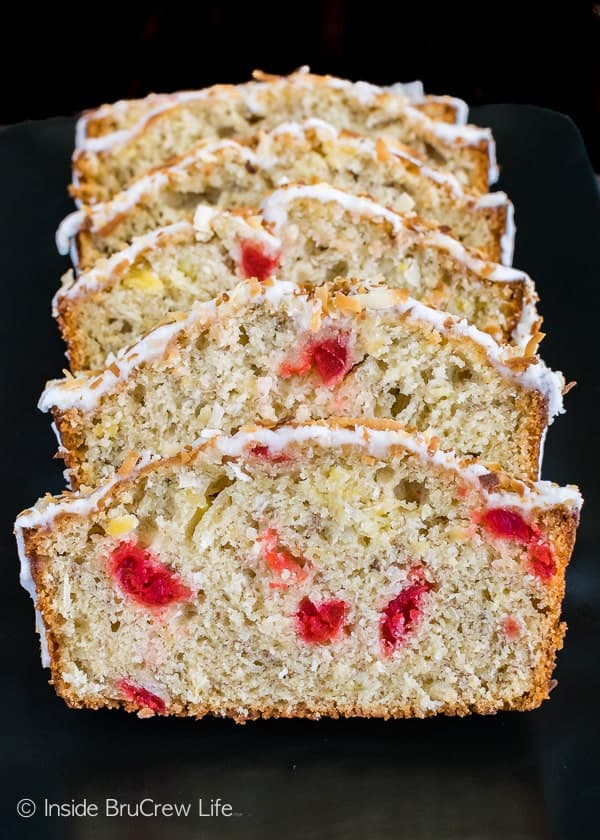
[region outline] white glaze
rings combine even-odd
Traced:
[[[522,308],[520,318],[514,330],[512,336],[516,346],[524,349],[532,337],[534,328],[540,321],[540,317],[533,298],[525,298],[522,304]]]
[[[85,219],[85,212],[82,210],[78,210],[71,213],[64,218],[57,229],[55,236],[56,247],[59,254],[65,256],[69,254],[71,241],[79,231]]]
[[[523,482],[518,482],[523,488],[523,495],[506,491],[489,491],[482,487],[479,481],[479,477],[490,472],[483,464],[473,464],[461,467],[459,458],[452,452],[439,450],[431,452],[426,437],[401,430],[374,430],[358,425],[352,429],[331,428],[326,425],[316,425],[293,427],[281,427],[275,430],[260,428],[252,432],[240,432],[230,437],[218,433],[209,439],[216,450],[229,457],[241,457],[253,443],[266,445],[272,452],[277,453],[294,443],[315,443],[325,448],[337,448],[341,446],[354,446],[362,448],[375,457],[384,458],[392,446],[399,446],[415,454],[424,461],[457,473],[493,502],[530,510],[565,504],[579,511],[583,501],[578,489],[573,485],[561,486],[545,481],[534,482],[529,486]]]
[[[489,472],[483,464],[461,465],[460,461],[452,452],[432,451],[427,436],[413,435],[401,430],[389,431],[372,430],[358,425],[354,428],[331,428],[325,425],[312,425],[303,427],[282,427],[276,430],[260,428],[252,432],[239,432],[230,438],[215,430],[206,430],[201,444],[213,451],[229,457],[240,458],[255,444],[265,445],[275,454],[294,444],[311,444],[327,448],[355,446],[378,458],[385,458],[391,446],[400,446],[423,460],[436,466],[456,473],[473,486],[492,505],[517,508],[529,512],[564,504],[578,514],[583,502],[577,487],[571,485],[563,487],[542,480],[530,485],[519,482],[523,495],[502,490],[488,491],[478,480]],[[43,619],[37,608],[37,596],[23,537],[23,529],[50,529],[58,515],[67,514],[82,517],[91,516],[117,485],[136,479],[136,475],[150,462],[146,460],[140,462],[129,475],[123,476],[117,474],[94,491],[39,501],[35,507],[20,514],[15,523],[15,531],[21,565],[20,581],[32,598],[36,607],[36,627],[39,632],[43,667],[49,667],[50,661]]]
[[[438,102],[450,102],[454,108],[455,112],[455,124],[460,126],[465,125],[468,121],[469,107],[464,100],[451,97],[428,94],[427,98],[429,101]],[[422,84],[418,82],[412,84]]]
[[[425,99],[422,82],[415,82],[404,84],[398,82],[385,88],[362,81],[355,82],[330,76],[320,77],[320,83],[342,91],[366,108],[374,106],[378,96],[386,94],[405,101],[405,110],[410,119],[423,125],[429,132],[448,142],[477,143],[488,137],[489,130],[465,125],[468,108],[462,100],[451,97],[429,97],[434,101],[445,101],[453,105],[456,115],[456,124],[439,123],[412,107],[410,103],[421,104]],[[109,114],[111,106],[104,106],[90,115],[84,115],[77,124],[76,137],[76,149],[80,152],[102,153],[122,146],[144,131],[147,125],[162,113],[187,102],[200,101],[216,95],[219,86],[195,91],[183,91],[168,95],[155,96],[156,105],[144,114],[129,129],[120,129],[96,138],[87,138],[87,123],[90,118],[97,119]],[[231,98],[239,98],[254,113],[264,113],[263,91],[272,91],[289,87],[313,88],[316,84],[308,75],[308,68],[302,68],[297,73],[272,81],[261,81],[226,87],[225,95]],[[122,100],[114,105],[117,112],[126,110],[127,102]]]
[[[407,230],[405,217],[369,199],[351,194],[325,184],[293,185],[275,191],[265,198],[261,207],[263,219],[272,225],[277,236],[272,236],[263,229],[248,225],[242,217],[204,205],[199,205],[194,216],[194,223],[180,222],[156,230],[135,239],[129,247],[113,255],[100,268],[94,268],[80,276],[75,282],[58,290],[53,301],[53,311],[56,317],[60,299],[73,298],[95,291],[111,281],[111,276],[117,267],[124,263],[133,264],[141,252],[158,246],[161,239],[167,241],[172,234],[179,233],[192,235],[194,228],[204,239],[210,235],[212,222],[216,217],[227,218],[242,229],[246,228],[245,237],[259,240],[274,253],[281,249],[284,232],[289,223],[289,214],[294,202],[307,199],[336,204],[355,216],[376,219],[384,219],[391,225],[395,235]],[[419,236],[425,245],[445,250],[455,260],[477,275],[493,282],[524,282],[525,289],[521,316],[512,336],[517,346],[524,348],[531,338],[531,330],[538,317],[535,305],[535,294],[532,282],[525,272],[479,259],[453,237],[436,230],[425,230],[416,234],[412,226],[409,230],[410,236]],[[506,201],[503,193],[491,193],[489,197],[489,206]]]
[[[131,346],[108,358],[103,371],[48,382],[37,407],[42,411],[74,409],[85,412],[92,411],[106,393],[113,391],[118,384],[128,378],[136,368],[164,355],[175,336],[195,326],[200,327],[241,307],[258,304],[263,301],[275,307],[285,298],[287,314],[309,324],[314,313],[321,313],[321,302],[317,299],[311,299],[290,282],[278,281],[257,287],[254,281],[241,283],[228,293],[227,302],[212,301],[195,304],[185,319],[157,327]],[[364,294],[352,294],[369,310],[390,309],[413,320],[426,322],[441,334],[469,339],[484,349],[490,362],[502,376],[528,389],[540,391],[546,401],[548,422],[563,411],[562,392],[564,381],[562,375],[549,370],[541,359],[529,365],[524,372],[518,373],[506,364],[516,356],[514,349],[500,346],[488,335],[467,322],[440,310],[431,308],[411,298],[398,303],[398,292],[373,282]]]
[[[454,453],[440,450],[432,451],[428,437],[401,430],[376,430],[357,425],[353,428],[332,428],[323,423],[305,426],[283,426],[275,430],[262,428],[249,432],[241,431],[230,437],[215,430],[208,430],[208,448],[229,457],[240,457],[255,443],[267,445],[271,451],[277,453],[294,443],[314,443],[325,448],[337,448],[341,446],[355,446],[376,457],[384,458],[392,447],[399,446],[415,454],[424,461],[456,473],[477,488],[480,493],[495,503],[508,505],[526,510],[541,509],[557,505],[568,505],[578,512],[583,502],[577,486],[569,485],[562,487],[551,482],[541,481],[529,484],[513,479],[523,490],[523,495],[514,492],[485,490],[478,479],[490,471],[485,465],[476,463],[464,466]],[[117,474],[93,491],[40,500],[35,507],[21,513],[16,520],[15,529],[49,528],[57,516],[67,514],[83,517],[91,515],[118,484],[131,481],[150,461],[142,461],[127,475]],[[160,459],[156,459],[156,468],[160,469]]]
[[[514,206],[504,191],[495,191],[481,196],[477,199],[476,206],[480,208],[504,206],[507,208],[505,228],[501,236],[500,246],[501,250],[501,260],[504,265],[511,266],[513,257],[516,228],[514,217]]]
[[[264,199],[261,206],[263,217],[266,221],[274,224],[277,229],[282,229],[288,224],[289,206],[295,201],[309,198],[325,203],[334,202],[352,214],[377,219],[384,219],[391,223],[395,233],[399,233],[407,225],[403,216],[369,199],[351,194],[324,183],[311,185],[293,185],[275,191]],[[436,230],[423,233],[424,240],[446,250],[459,262],[464,264],[475,273],[486,277],[491,280],[504,282],[531,281],[525,273],[507,266],[482,260],[472,255],[457,239]],[[492,193],[493,200],[487,205],[510,203],[504,193]],[[486,206],[485,202],[480,205],[478,201],[478,206]],[[490,266],[495,266],[490,274]]]
[[[57,242],[63,250],[68,239],[75,237],[84,220],[91,231],[98,231],[116,217],[131,210],[142,197],[156,195],[173,177],[184,176],[188,168],[221,150],[228,148],[234,150],[242,159],[268,171],[278,160],[264,146],[255,152],[243,145],[231,140],[224,140],[213,143],[201,144],[177,163],[134,181],[130,187],[108,202],[98,204],[86,210],[71,214],[61,224],[57,233]],[[448,186],[457,198],[467,199],[460,182],[452,175],[428,166],[391,142],[389,148],[394,157],[409,161],[419,168],[422,176],[435,182]],[[334,141],[341,135],[333,126],[317,118],[312,118],[301,124],[291,123],[264,134],[265,142],[283,132],[302,140],[308,132],[316,130],[320,139]],[[371,139],[346,137],[343,141],[345,146],[354,146],[357,150],[373,158],[377,158],[376,145]],[[497,192],[482,196],[475,202],[475,207],[496,206],[503,204],[511,205],[505,193]]]
[[[516,226],[514,218],[514,205],[509,200],[506,205],[507,209],[505,225],[505,228],[501,236],[500,244],[501,254],[501,262],[506,265],[511,266],[513,261],[516,230]]]
[[[500,172],[497,160],[496,143],[492,132],[490,131],[488,142],[489,168],[488,171],[488,184],[491,185],[495,184],[499,178]]]
[[[119,265],[125,262],[132,266],[140,254],[150,248],[158,247],[161,240],[176,234],[182,234],[189,233],[192,237],[196,226],[184,220],[155,230],[135,238],[128,247],[114,254],[104,262],[101,266],[93,268],[76,278],[72,278],[68,284],[64,284],[55,294],[52,301],[52,312],[54,317],[58,317],[58,306],[60,300],[94,292],[105,284]]]

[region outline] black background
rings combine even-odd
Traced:
[[[61,489],[61,464],[51,459],[56,445],[47,421],[34,407],[45,380],[58,374],[65,361],[50,311],[50,298],[67,263],[54,252],[53,230],[71,205],[63,190],[68,182],[73,120],[54,120],[0,131],[0,276],[5,289],[0,313],[3,470],[0,494],[2,716],[0,720],[0,836],[10,838],[249,838],[412,838],[507,840],[594,838],[600,837],[600,714],[600,603],[597,404],[600,387],[597,364],[600,201],[595,179],[576,127],[566,119],[535,107],[489,106],[474,110],[473,119],[494,129],[503,170],[501,185],[515,201],[518,227],[515,265],[529,271],[538,283],[548,336],[542,348],[547,361],[579,384],[567,397],[568,413],[550,429],[543,477],[581,484],[586,500],[578,544],[569,572],[565,615],[570,627],[556,673],[559,683],[550,700],[537,712],[458,720],[396,721],[267,721],[238,726],[228,721],[140,720],[120,712],[71,712],[55,696],[40,668],[30,600],[17,584],[17,558],[11,531],[14,514],[45,491]],[[445,68],[420,55],[410,32],[387,24],[380,3],[378,36],[387,47],[376,53],[374,24],[363,15],[352,31],[357,45],[368,35],[371,52],[325,51],[322,38],[305,20],[315,9],[296,10],[295,37],[266,49],[266,36],[259,24],[267,8],[242,10],[227,41],[227,55],[216,57],[225,39],[209,44],[200,27],[187,33],[179,67],[159,66],[159,42],[152,38],[127,45],[122,41],[139,21],[123,11],[120,42],[110,56],[99,49],[99,33],[91,32],[87,46],[74,42],[76,23],[69,21],[53,46],[56,18],[43,9],[26,44],[45,58],[34,96],[28,79],[20,78],[0,105],[3,120],[67,110],[128,93],[245,77],[255,63],[281,71],[308,60],[317,68],[383,81],[431,74],[428,86],[468,96],[477,77],[516,79],[518,65],[529,80],[511,98],[528,100],[535,75],[542,81],[537,102],[552,94],[574,112],[592,91],[592,76],[569,64],[536,69],[519,47],[525,36],[517,31],[510,56],[498,49],[503,68],[490,69],[478,39],[464,39],[479,56],[470,67],[463,57]],[[166,802],[224,797],[240,815],[227,820],[189,818],[178,821],[139,819],[18,820],[14,805],[23,797],[61,801],[114,797],[134,803],[146,796]],[[577,73],[581,83],[576,92],[558,82]],[[68,67],[76,65],[70,84],[56,84]],[[441,22],[436,21],[431,39],[441,38]],[[204,3],[194,14],[216,6]],[[190,54],[195,35],[202,39]]]
[[[310,64],[314,70],[381,83],[422,78],[428,91],[459,95],[473,105],[507,102],[536,104],[568,113],[581,129],[596,168],[600,172],[600,3],[565,0],[561,2],[489,1],[479,3],[404,1],[303,0],[297,3],[268,0],[198,0],[192,3],[41,3],[4,3],[0,18],[0,77],[3,81],[0,103],[0,123],[72,113],[102,102],[159,91],[198,87],[218,82],[246,80],[254,68],[285,73],[302,64]]]

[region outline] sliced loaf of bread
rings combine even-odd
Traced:
[[[390,425],[365,422],[348,428],[338,423],[242,432],[232,438],[220,435],[169,460],[127,468],[92,493],[47,497],[16,520],[22,565],[21,579],[40,609],[40,626],[55,689],[71,707],[123,707],[140,715],[228,715],[239,721],[260,717],[378,716],[399,717],[535,709],[548,695],[556,650],[561,646],[565,626],[559,621],[565,570],[571,553],[581,500],[576,488],[526,483],[436,449],[434,441],[410,435]]]
[[[73,195],[84,204],[107,200],[125,188],[135,179],[172,156],[184,154],[198,141],[248,136],[290,121],[299,122],[312,117],[322,118],[340,128],[371,136],[386,135],[408,145],[426,160],[454,173],[463,184],[485,193],[496,176],[495,150],[490,130],[468,125],[447,123],[446,119],[463,121],[466,111],[465,103],[445,97],[425,97],[420,88],[398,85],[385,88],[302,72],[285,77],[261,77],[249,83],[240,85],[221,85],[198,91],[188,91],[130,102],[124,101],[84,114],[78,125],[76,150],[73,161]]]
[[[483,260],[452,237],[419,218],[399,215],[373,202],[324,185],[290,186],[275,191],[263,201],[260,210],[244,212],[219,211],[202,205],[196,210],[194,222],[179,222],[137,238],[132,245],[77,277],[68,272],[52,308],[59,321],[72,371],[101,367],[109,352],[117,352],[170,313],[187,310],[194,302],[213,298],[243,278],[279,276],[309,288],[339,276],[359,277],[362,281],[384,276],[388,286],[408,289],[412,297],[467,319],[502,343],[514,343],[526,351],[529,343],[540,336],[534,286],[525,273]]]
[[[426,165],[392,141],[374,140],[341,132],[320,120],[311,120],[304,124],[288,124],[240,142],[229,140],[200,143],[187,155],[133,182],[129,188],[110,201],[72,213],[61,225],[57,238],[60,250],[67,252],[72,239],[74,262],[79,269],[91,268],[100,257],[106,257],[130,244],[133,238],[161,226],[191,218],[199,202],[225,208],[258,206],[267,192],[293,181],[306,183],[325,182],[354,194],[368,194],[377,201],[399,212],[417,213],[449,229],[467,245],[478,248],[492,260],[510,264],[514,231],[512,205],[504,193],[499,192],[476,196],[466,193],[454,176]]]
[[[496,464],[516,475],[537,479],[542,440],[549,422],[562,410],[563,377],[550,371],[537,356],[522,356],[512,348],[501,350],[491,337],[461,320],[410,299],[406,290],[342,283],[321,286],[307,292],[286,281],[245,281],[218,300],[194,306],[188,314],[154,329],[131,347],[108,360],[103,370],[49,382],[39,407],[52,411],[72,487],[95,484],[119,468],[130,452],[167,457],[198,438],[206,426],[232,432],[251,422],[274,425],[281,422],[314,420],[337,415],[388,418],[437,435],[443,447]]]

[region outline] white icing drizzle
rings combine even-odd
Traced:
[[[469,107],[464,100],[452,97],[433,95],[429,94],[427,97],[428,100],[434,102],[449,102],[454,107],[455,115],[455,124],[459,126],[465,125],[468,121]]]
[[[489,472],[485,466],[477,463],[461,467],[460,460],[453,452],[440,450],[433,452],[428,447],[426,437],[401,430],[376,430],[358,425],[353,428],[333,428],[326,425],[316,425],[293,427],[281,427],[275,430],[263,428],[250,432],[239,432],[231,437],[218,433],[209,439],[216,450],[229,457],[241,457],[253,443],[266,445],[274,453],[280,452],[293,443],[315,443],[325,448],[337,448],[341,446],[354,446],[362,448],[375,457],[384,458],[392,446],[400,446],[425,461],[458,474],[474,486],[494,504],[505,504],[527,510],[562,505],[570,506],[579,511],[583,501],[577,487],[570,485],[562,487],[551,482],[539,481],[528,485],[522,482],[523,495],[503,490],[489,491],[480,485],[479,478]]]
[[[260,243],[272,253],[279,252],[282,246],[281,240],[264,229],[248,224],[243,217],[205,205],[198,205],[195,212],[193,223],[182,221],[171,224],[134,238],[131,245],[112,255],[99,266],[94,267],[69,283],[65,283],[55,294],[52,303],[53,317],[58,317],[59,302],[64,299],[72,299],[95,292],[111,281],[116,270],[123,265],[133,265],[141,254],[160,247],[162,241],[167,242],[174,236],[187,236],[191,241],[195,234],[204,241],[213,236],[212,222],[217,216],[226,219],[238,228],[244,239],[251,239]]]
[[[537,310],[534,299],[525,297],[522,304],[521,314],[518,322],[513,331],[512,337],[514,342],[517,347],[525,348],[532,336],[534,327],[541,320]]]
[[[86,144],[87,138],[88,115],[84,113],[79,118],[76,123],[75,132],[75,150],[82,148]],[[101,110],[100,108],[94,113],[99,114]],[[119,103],[115,103],[116,106]]]
[[[410,103],[421,104],[425,99],[422,82],[396,83],[386,87],[382,87],[363,81],[354,82],[330,76],[320,77],[316,84],[303,67],[299,72],[273,81],[253,82],[235,86],[225,86],[225,96],[239,98],[253,113],[264,113],[263,93],[293,87],[313,88],[318,84],[343,91],[365,108],[374,107],[378,96],[387,95],[396,98],[405,106],[405,112],[413,121],[421,123],[427,130],[448,142],[478,143],[483,139],[488,139],[489,130],[465,125],[468,107],[462,100],[451,97],[428,97],[434,101],[446,101],[455,108],[456,124],[440,123],[412,107]],[[78,152],[104,152],[124,145],[144,130],[149,123],[162,113],[187,102],[200,101],[216,96],[220,86],[194,91],[185,91],[154,97],[157,103],[154,107],[147,111],[128,129],[119,129],[96,138],[87,138],[87,123],[90,116],[84,116],[78,122],[76,134],[76,148]],[[100,118],[110,113],[111,106],[104,106],[92,114],[91,118]],[[127,102],[122,100],[113,106],[117,112],[126,110]],[[450,131],[443,127],[449,125]]]
[[[391,223],[395,233],[400,233],[406,224],[403,216],[367,198],[351,194],[324,183],[312,185],[292,185],[276,190],[264,199],[261,206],[263,217],[267,222],[272,222],[279,231],[288,225],[289,206],[298,200],[311,199],[326,203],[336,203],[350,213],[376,219],[382,218]],[[455,238],[436,230],[426,230],[422,235],[424,240],[446,250],[459,262],[464,264],[475,273],[493,281],[510,282],[524,281],[531,282],[529,277],[523,272],[507,266],[479,259],[473,255]],[[493,193],[494,199],[499,204],[510,203],[504,193]]]
[[[193,227],[200,233],[204,233],[210,230],[213,219],[219,214],[216,208],[206,205],[199,204],[196,208],[193,219]]]
[[[231,149],[243,159],[266,171],[273,167],[277,162],[271,151],[260,147],[256,152],[232,140],[222,140],[214,143],[200,144],[175,164],[140,178],[127,189],[111,200],[68,216],[61,224],[57,233],[57,243],[63,250],[67,240],[74,237],[85,220],[91,231],[97,231],[116,217],[131,210],[142,197],[154,195],[173,178],[184,175],[190,167],[224,149]],[[317,118],[312,118],[301,124],[289,123],[263,135],[266,140],[285,133],[301,140],[307,139],[307,133],[317,131],[320,140],[338,141],[341,133],[331,125]],[[453,175],[430,167],[393,143],[389,143],[389,149],[394,157],[409,161],[419,168],[422,176],[438,183],[447,185],[456,197],[467,200],[461,184]],[[354,147],[360,152],[373,158],[377,157],[375,142],[368,138],[343,137],[344,145]],[[497,192],[479,197],[474,206],[478,207],[504,204],[511,205],[505,193]]]
[[[310,323],[312,313],[322,311],[319,299],[311,299],[290,282],[280,280],[257,288],[255,281],[243,281],[228,293],[228,301],[224,302],[218,300],[195,304],[186,318],[153,329],[137,342],[107,359],[103,372],[95,372],[48,382],[37,407],[42,411],[74,409],[85,412],[93,410],[103,396],[129,377],[136,368],[164,355],[175,336],[193,327],[203,326],[218,318],[221,310],[226,314],[238,308],[264,302],[276,306],[285,298],[287,312],[290,316],[299,315],[303,322]],[[416,321],[426,322],[441,334],[464,338],[477,344],[484,349],[490,362],[501,375],[527,389],[539,391],[545,399],[548,423],[563,411],[562,390],[565,382],[562,375],[549,370],[541,358],[529,365],[524,372],[516,372],[506,363],[517,357],[513,348],[501,347],[488,335],[466,321],[429,307],[411,298],[398,302],[398,291],[376,283],[368,284],[366,294],[350,292],[352,297],[357,297],[366,308],[372,310],[387,309]]]
[[[500,246],[501,250],[501,260],[504,265],[510,266],[512,262],[516,229],[514,218],[514,206],[505,193],[501,191],[495,191],[481,196],[477,199],[476,206],[480,208],[504,206],[507,208],[505,228],[501,236]]]
[[[229,437],[215,430],[207,430],[209,448],[228,457],[240,457],[255,443],[267,445],[271,451],[276,453],[295,443],[300,444],[313,443],[324,448],[357,447],[376,457],[385,458],[391,447],[399,446],[416,455],[423,461],[456,473],[471,484],[494,504],[504,504],[527,510],[543,509],[557,505],[566,505],[578,512],[583,500],[575,485],[560,486],[548,481],[539,481],[529,485],[514,479],[523,489],[523,494],[504,490],[488,491],[480,483],[478,478],[490,472],[485,465],[477,463],[461,466],[461,459],[451,451],[433,451],[427,436],[410,433],[404,430],[374,430],[358,424],[352,428],[337,428],[322,424],[304,426],[284,426],[274,429],[259,428],[253,431],[243,431]],[[66,514],[85,517],[93,513],[118,484],[135,480],[137,474],[153,460],[160,470],[160,459],[145,459],[128,475],[116,474],[93,491],[40,500],[35,507],[25,511],[17,517],[14,529],[49,528],[57,516]]]
[[[68,284],[63,285],[55,294],[52,303],[52,310],[54,317],[58,317],[58,307],[60,300],[77,297],[83,293],[87,294],[93,292],[102,287],[118,267],[124,263],[132,265],[143,251],[159,246],[161,240],[165,240],[174,235],[189,233],[191,237],[196,229],[195,225],[185,221],[181,221],[155,230],[135,238],[128,247],[112,255],[100,266],[92,268]],[[212,208],[205,207],[211,214],[205,214],[205,220],[209,221],[208,217],[217,214]]]
[[[75,237],[86,220],[90,230],[97,231],[118,216],[129,211],[146,196],[152,196],[169,183],[170,177],[185,174],[189,168],[204,160],[211,159],[215,153],[228,148],[233,149],[243,160],[259,165],[265,165],[252,150],[231,140],[223,140],[213,143],[203,144],[191,153],[174,164],[142,177],[133,182],[131,186],[109,201],[70,214],[61,223],[56,234],[57,246],[60,253],[68,253],[68,247],[65,243]]]
[[[105,151],[117,146],[125,144],[129,139],[131,134],[130,130],[124,129],[96,137],[86,137],[80,147],[85,149],[86,152],[91,152],[96,153]],[[152,110],[148,116],[152,115]]]
[[[503,264],[511,266],[513,261],[516,230],[516,226],[514,218],[514,205],[509,200],[506,205],[507,209],[505,228],[501,236],[500,244],[501,252],[501,260]]]
[[[384,219],[391,224],[394,234],[401,234],[406,228],[405,217],[369,199],[357,196],[323,183],[312,185],[291,185],[272,192],[261,204],[262,218],[274,227],[276,237],[264,230],[247,224],[242,217],[204,205],[199,205],[195,212],[193,225],[187,222],[178,222],[136,238],[130,246],[112,256],[100,267],[96,267],[81,275],[76,281],[59,289],[53,300],[53,314],[57,317],[59,300],[66,298],[73,298],[93,292],[109,282],[115,270],[124,263],[132,265],[141,252],[157,247],[161,240],[166,242],[173,234],[193,235],[194,229],[205,238],[210,234],[213,220],[218,217],[229,219],[243,231],[245,237],[261,241],[272,253],[281,250],[284,232],[288,225],[290,209],[295,202],[307,199],[336,204],[354,216],[375,219]],[[457,262],[475,274],[493,282],[524,282],[525,288],[521,316],[512,335],[517,347],[525,348],[531,337],[532,328],[538,319],[533,283],[526,273],[506,266],[482,260],[475,256],[453,237],[436,230],[425,229],[418,234],[424,244],[446,251]],[[489,195],[493,202],[503,202],[504,194],[493,193]],[[410,234],[415,236],[413,223]]]
[[[59,254],[65,256],[69,254],[71,241],[79,231],[85,219],[85,211],[78,210],[71,213],[64,218],[57,229],[55,237],[56,246]]]
[[[450,123],[435,121],[422,112],[408,105],[406,111],[415,122],[421,122],[426,129],[432,134],[451,145],[477,145],[483,141],[489,143],[492,136],[490,129],[467,124],[461,125]]]
[[[86,210],[86,217],[91,231],[98,231],[115,218],[131,209],[145,197],[154,195],[169,182],[168,173],[174,171],[173,166],[158,171],[134,181],[127,190],[120,193],[110,201],[105,203],[100,203]],[[197,159],[201,159],[200,154]]]
[[[492,132],[490,131],[488,142],[489,168],[488,171],[488,184],[492,185],[496,183],[499,177],[500,172],[497,161],[496,143]]]
[[[545,446],[547,436],[548,428],[547,426],[543,428],[539,446],[538,471],[538,476],[542,476],[542,469]]]
[[[213,158],[216,153],[228,148],[232,149],[246,161],[257,165],[261,164],[259,156],[248,147],[233,140],[225,139],[212,142],[204,142],[198,146],[188,155],[184,156],[176,163],[170,167],[165,167],[165,171],[169,171],[177,173],[185,173],[188,167],[200,161]]]

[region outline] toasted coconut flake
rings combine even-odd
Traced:
[[[259,69],[252,70],[252,78],[257,81],[264,82],[273,82],[278,80],[280,78],[276,75],[270,74],[263,71]]]
[[[128,453],[123,462],[121,466],[117,471],[118,476],[125,476],[132,472],[135,468],[138,462],[140,457],[138,453],[133,451]]]
[[[439,448],[440,444],[439,436],[433,435],[429,439],[427,443],[427,451],[430,456],[435,454]]]
[[[156,714],[154,710],[149,708],[141,708],[137,713],[137,717],[141,719],[148,719],[154,717]]]
[[[256,424],[246,424],[241,427],[240,430],[245,433],[251,433],[256,432],[258,428]]]
[[[350,297],[341,292],[336,292],[333,299],[334,307],[351,314],[358,314],[364,309],[364,305],[357,297]]]
[[[535,332],[529,340],[527,344],[523,355],[527,357],[531,356],[535,356],[539,345],[545,336],[545,333],[539,332]]]
[[[311,316],[310,329],[312,333],[316,333],[320,328],[322,319],[321,312],[321,308],[318,301],[317,304],[313,309]]]
[[[499,485],[502,490],[514,493],[518,495],[523,496],[525,492],[525,484],[521,481],[513,478],[504,473],[498,475],[499,481]]]
[[[381,137],[377,137],[375,145],[377,159],[382,162],[385,162],[389,160],[391,156],[390,148],[386,143]]]
[[[537,357],[533,356],[524,357],[518,356],[505,360],[504,364],[512,370],[518,373],[526,372],[527,368],[538,363]]]
[[[329,286],[325,284],[316,289],[314,295],[315,299],[320,302],[322,311],[326,315],[328,312]]]

